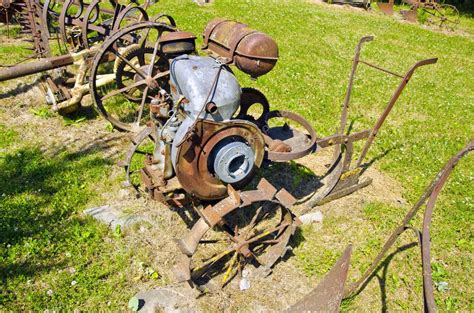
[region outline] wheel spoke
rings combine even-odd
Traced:
[[[261,239],[266,237],[277,231],[278,231],[290,225],[288,224],[290,223],[284,223],[280,225],[272,228],[250,239],[245,241],[246,244],[254,243],[260,240]]]
[[[238,256],[241,255],[237,252],[236,252],[231,259],[226,271],[223,277],[221,286],[224,287],[228,281],[231,275],[234,265],[238,259]]]
[[[210,266],[214,264],[224,257],[231,253],[235,251],[235,248],[231,248],[216,255],[212,257],[202,264],[192,269],[193,274],[198,273],[204,270],[205,268]],[[197,277],[201,276],[205,273],[199,273],[201,274]]]
[[[257,210],[250,223],[248,229],[243,237],[246,240],[248,240],[251,232],[253,230],[257,223],[257,220],[258,216],[262,210],[263,206],[260,206]]]
[[[228,240],[224,239],[212,239],[208,240],[200,240],[199,243],[202,244],[209,244],[224,243],[222,242],[228,243]]]
[[[124,70],[123,72],[123,76],[127,77],[128,78],[133,80],[136,74],[130,71],[128,71]]]
[[[139,75],[144,79],[146,78],[146,74],[141,70],[138,68],[136,68],[134,64],[124,57],[116,50],[112,47],[110,47],[111,52],[123,61],[128,65]]]
[[[142,118],[144,108],[146,100],[148,93],[149,87],[147,86],[143,92],[142,100],[140,106],[137,119],[135,124],[137,128],[138,126],[139,128],[141,118]]]
[[[107,94],[101,98],[101,101],[103,101],[109,98],[117,95],[128,91],[133,88],[146,84],[146,82],[145,80],[141,80],[137,82],[117,90],[115,90]]]
[[[150,67],[148,72],[148,76],[150,76],[152,75],[153,67],[155,63],[156,58],[158,51],[159,40],[158,39],[155,43],[153,52],[152,57],[150,64]]]
[[[157,80],[158,79],[166,76],[169,75],[170,71],[168,70],[166,71],[165,71],[157,73],[157,75],[153,76],[153,80]]]

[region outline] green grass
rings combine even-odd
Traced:
[[[412,205],[443,164],[473,136],[474,104],[474,41],[470,36],[437,32],[381,15],[293,1],[245,1],[218,0],[211,6],[199,7],[185,0],[162,0],[151,8],[151,13],[165,12],[172,15],[181,29],[200,34],[209,20],[216,17],[236,19],[271,35],[279,43],[280,59],[273,71],[255,81],[236,71],[242,86],[256,87],[266,94],[273,108],[291,110],[306,117],[321,136],[333,134],[338,120],[355,46],[361,36],[371,34],[376,36],[375,41],[365,46],[362,58],[404,74],[415,61],[438,56],[438,64],[421,68],[417,71],[381,130],[367,160],[383,155],[375,164],[386,174],[393,177],[404,186],[404,197]],[[0,196],[0,202],[0,310],[43,310],[47,308],[94,310],[107,307],[106,302],[110,301],[112,309],[123,310],[134,293],[134,282],[127,273],[137,249],[122,242],[121,237],[94,221],[82,217],[79,213],[97,197],[92,190],[107,180],[111,165],[105,162],[96,154],[77,156],[66,153],[52,157],[43,155],[33,143],[13,144],[18,138],[15,130],[2,127],[0,133]],[[436,282],[447,281],[449,290],[435,292],[440,311],[470,311],[474,309],[472,289],[473,231],[473,158],[469,155],[454,171],[437,204],[432,229],[432,254]],[[298,239],[301,243],[294,251],[295,257],[288,259],[309,277],[322,277],[342,252],[333,248],[349,242],[355,243],[351,271],[353,280],[364,270],[394,226],[399,222],[408,208],[391,207],[378,203],[368,203],[357,220],[351,218],[351,208],[347,208],[347,216],[336,218],[327,212],[322,230],[303,227]],[[417,248],[410,248],[394,256],[386,278],[386,300],[389,310],[420,310],[421,277]],[[351,105],[351,116],[355,131],[370,127],[399,81],[361,65]],[[365,306],[361,299],[374,298],[379,291],[370,289],[344,303],[343,310],[363,310]],[[474,24],[471,18],[463,16],[461,23],[468,34],[473,34]],[[5,61],[5,52],[19,58],[20,50],[1,47],[1,62]],[[353,238],[345,229],[349,225],[358,231]],[[403,236],[403,242],[411,242],[411,233]],[[295,178],[295,185],[305,180],[303,175]],[[74,268],[76,273],[72,274],[64,268]]]

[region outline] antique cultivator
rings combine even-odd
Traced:
[[[454,5],[446,4],[442,3],[438,0],[402,0],[402,6],[410,8],[407,10],[401,9],[400,12],[404,19],[410,22],[416,23],[420,16],[420,20],[425,21],[429,24],[438,26],[446,29],[453,30],[460,24],[459,12]],[[378,2],[377,4],[382,12],[388,15],[394,15],[394,0],[389,0],[389,2]]]
[[[12,79],[24,76],[47,71],[41,78],[41,85],[48,103],[52,105],[53,110],[62,113],[70,113],[78,108],[82,99],[89,91],[89,75],[92,57],[99,52],[99,46],[104,40],[128,25],[150,20],[146,11],[148,1],[141,5],[134,1],[125,6],[113,1],[108,2],[96,0],[89,3],[78,1],[68,0],[63,3],[48,1],[42,3],[32,0],[25,0],[22,21],[23,28],[32,35],[35,53],[31,58],[41,57],[38,61],[28,63],[20,62],[0,70],[0,81]],[[122,50],[140,40],[140,34],[134,31],[130,31],[127,36],[123,36],[116,43],[117,50]],[[169,31],[175,31],[175,21],[167,15],[158,15],[152,20],[165,20],[168,24],[161,26]],[[105,84],[109,84],[117,79],[118,74],[95,77],[97,88]],[[71,51],[66,54],[52,57],[50,43],[51,39],[57,39],[57,47],[61,51]],[[120,71],[120,66],[116,69]]]
[[[298,302],[289,308],[286,312],[301,312],[305,311],[322,312],[338,312],[340,304],[343,298],[347,298],[353,296],[364,287],[364,286],[379,269],[380,264],[387,253],[393,246],[402,233],[406,231],[413,231],[420,248],[423,280],[423,297],[424,311],[432,313],[437,312],[434,294],[433,280],[431,270],[431,248],[430,231],[433,212],[438,196],[446,183],[452,171],[462,158],[474,150],[474,140],[471,140],[468,144],[449,160],[441,170],[427,187],[421,197],[405,216],[402,221],[393,231],[376,257],[361,277],[355,282],[351,284],[345,289],[345,285],[349,268],[352,249],[351,244],[347,247],[343,254],[330,271],[323,279],[318,286]],[[412,221],[426,202],[426,207],[424,211],[422,230],[416,228],[412,225]]]
[[[320,139],[309,122],[297,113],[281,110],[272,110],[266,97],[256,89],[241,88],[229,65],[234,65],[243,72],[255,78],[268,73],[277,62],[278,50],[276,43],[268,36],[237,22],[218,19],[210,22],[205,29],[203,49],[209,56],[195,55],[195,35],[180,31],[162,33],[150,22],[137,24],[117,33],[105,42],[94,59],[90,80],[93,99],[102,112],[117,128],[133,130],[147,124],[133,139],[122,165],[125,169],[128,185],[156,200],[180,208],[191,204],[200,217],[186,237],[177,242],[184,257],[176,267],[178,279],[201,284],[215,276],[222,275],[223,286],[240,271],[245,262],[252,261],[266,273],[284,253],[298,221],[290,210],[297,200],[285,190],[276,190],[265,178],[259,182],[256,190],[243,190],[252,180],[265,162],[284,162],[298,159],[327,147],[334,147],[334,156],[330,166],[318,189],[306,199],[300,199],[304,206],[303,211],[308,211],[314,206],[346,195],[370,184],[371,180],[362,178],[365,157],[381,127],[404,88],[418,67],[435,63],[436,58],[418,62],[403,76],[363,61],[359,57],[363,43],[372,40],[371,36],[362,38],[357,47],[347,92],[337,133]],[[358,63],[364,64],[400,78],[401,82],[373,128],[350,134],[347,130],[348,108]],[[115,42],[130,31],[140,28],[157,34],[120,52],[115,49]],[[122,80],[111,88],[96,88],[96,75],[106,75],[119,68]],[[366,140],[359,158],[353,163],[354,141]],[[120,61],[103,62],[113,55]],[[253,114],[255,108],[260,108],[260,114]]]

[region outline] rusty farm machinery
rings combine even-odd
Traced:
[[[208,23],[203,35],[203,50],[208,56],[200,56],[195,53],[195,37],[192,33],[179,31],[161,33],[153,22],[139,23],[119,31],[105,41],[93,59],[90,76],[90,88],[95,105],[115,127],[124,130],[141,130],[136,133],[121,165],[126,171],[126,185],[135,189],[138,193],[171,206],[194,210],[200,218],[193,224],[189,233],[177,242],[182,255],[175,271],[177,279],[199,286],[219,275],[222,286],[239,273],[246,262],[257,264],[264,275],[270,273],[273,265],[285,254],[290,239],[300,221],[290,209],[299,201],[301,213],[309,211],[312,207],[344,196],[370,184],[371,180],[362,176],[365,168],[364,160],[381,127],[417,68],[436,63],[437,59],[427,59],[414,64],[403,76],[360,59],[363,44],[374,39],[370,36],[363,37],[357,45],[348,87],[337,133],[320,139],[308,120],[293,112],[281,110],[272,110],[264,94],[254,88],[242,88],[231,69],[231,65],[255,79],[271,71],[278,59],[278,48],[275,42],[267,35],[235,21],[217,19]],[[270,162],[284,162],[295,160],[329,147],[333,148],[333,159],[319,187],[305,199],[296,199],[284,189],[277,190],[268,180],[262,178],[254,191],[246,188],[254,178],[258,170]],[[350,133],[347,126],[349,104],[357,69],[360,63],[398,78],[400,82],[382,113],[372,128]],[[150,35],[155,31],[159,37],[143,37],[141,42],[119,52],[115,47],[123,38],[140,29]],[[97,85],[98,78],[119,72],[121,80],[111,87]],[[354,142],[365,140],[359,156],[354,160]],[[260,114],[253,114],[255,108],[260,108]]]
[[[26,0],[13,3],[22,32],[28,37],[24,40],[32,43],[33,54],[28,58],[12,65],[3,65],[0,71],[0,81],[8,80],[37,73],[42,73],[40,86],[45,96],[47,103],[51,105],[53,110],[65,114],[77,110],[83,97],[89,93],[88,75],[90,71],[91,58],[98,52],[100,44],[108,37],[124,27],[138,22],[151,20],[160,21],[164,30],[175,31],[175,22],[171,17],[161,14],[153,17],[149,17],[146,10],[149,5],[148,1],[142,4],[134,1],[127,5],[123,5],[113,0],[108,1],[96,0],[87,3],[83,1],[69,0],[62,2],[48,0],[43,3],[35,0]],[[138,34],[131,32],[118,44],[117,49],[122,49],[137,42],[139,38]],[[109,82],[115,78],[110,76],[99,78],[97,84],[101,85]],[[59,51],[59,55],[54,55],[53,51]],[[37,59],[27,63],[31,59]]]
[[[190,231],[177,242],[180,253],[174,269],[177,280],[198,287],[218,278],[222,287],[242,272],[244,266],[251,262],[263,276],[270,274],[273,266],[286,254],[290,240],[300,222],[297,215],[310,211],[313,207],[345,196],[370,184],[370,178],[364,177],[366,157],[383,124],[414,73],[420,67],[436,63],[436,58],[418,61],[402,75],[361,59],[362,45],[373,40],[372,36],[363,37],[357,45],[337,131],[332,135],[320,138],[307,119],[293,112],[272,109],[266,96],[256,89],[241,87],[231,66],[256,79],[272,70],[278,59],[278,46],[272,38],[241,23],[223,19],[211,20],[204,30],[203,56],[196,53],[195,34],[178,30],[171,16],[161,16],[149,19],[144,8],[135,5],[133,23],[122,27],[120,22],[94,24],[99,11],[91,4],[75,15],[57,14],[60,29],[63,19],[71,28],[58,35],[59,40],[69,45],[69,54],[47,58],[31,63],[19,64],[0,72],[0,81],[78,63],[82,68],[68,99],[76,105],[85,93],[89,92],[98,111],[117,129],[134,133],[122,164],[125,170],[127,187],[132,187],[140,194],[170,206],[195,212],[198,217],[192,223]],[[399,79],[399,83],[373,127],[355,132],[348,124],[350,102],[357,70],[361,64]],[[254,183],[257,172],[271,162],[288,162],[331,148],[333,156],[326,173],[313,193],[302,199],[297,199],[284,189],[277,189],[265,177]],[[438,192],[458,157],[441,173],[391,238],[371,267],[371,272],[399,234],[409,227],[410,221],[424,201],[429,198],[427,212],[431,212]],[[335,268],[343,270],[329,276],[326,285],[337,294],[336,299],[340,302],[350,255],[350,247]],[[112,15],[118,19],[129,16],[121,10]],[[360,153],[356,158],[356,142],[361,143]],[[304,301],[295,308],[309,308]],[[72,22],[79,14],[83,19]],[[424,229],[422,238],[429,238]],[[256,189],[249,188],[255,183]]]
[[[442,3],[440,0],[402,0],[400,13],[403,18],[408,21],[414,23],[418,22],[418,20],[425,22],[430,25],[439,26],[437,27],[449,30],[454,30],[460,23],[459,11],[454,5]],[[395,13],[394,8],[394,0],[390,0],[387,2],[376,2],[382,12],[388,15],[392,15]]]

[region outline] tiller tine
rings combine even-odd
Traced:
[[[296,202],[295,198],[284,189],[278,191],[266,180],[262,178],[256,190],[242,191],[229,190],[229,196],[213,205],[209,205],[198,212],[201,217],[183,239],[176,240],[177,245],[182,254],[174,268],[175,279],[179,282],[187,281],[198,286],[216,276],[220,275],[221,269],[225,271],[221,287],[225,286],[231,278],[240,273],[243,266],[250,261],[258,265],[257,270],[258,274],[265,276],[271,273],[271,269],[286,253],[290,238],[294,234],[299,220],[288,210]],[[235,224],[235,211],[245,212],[251,216],[245,224]],[[209,246],[217,244],[216,248],[206,252]],[[211,251],[214,256],[204,256]]]
[[[343,298],[345,282],[346,282],[352,250],[352,246],[349,245],[333,267],[332,267],[330,271],[316,287],[302,299],[290,307],[284,312],[339,312],[340,305]]]

